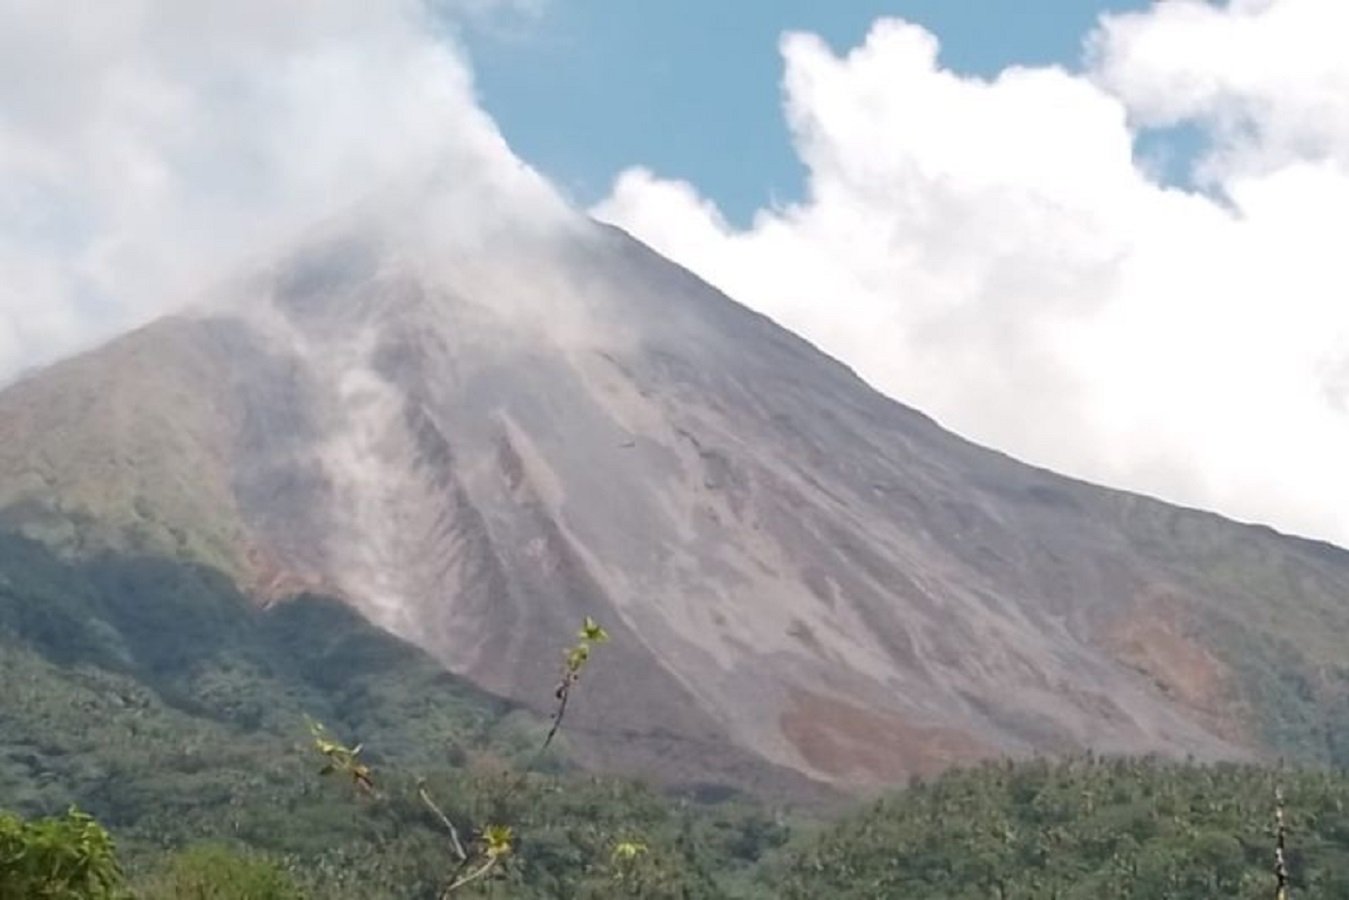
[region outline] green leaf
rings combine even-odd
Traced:
[[[513,831],[509,826],[501,825],[488,825],[483,832],[483,840],[487,857],[495,859],[511,853],[514,838]]]
[[[648,848],[646,844],[638,841],[620,841],[614,847],[611,856],[614,861],[627,860],[632,860],[639,856],[648,852]]]
[[[578,636],[584,640],[592,643],[599,644],[605,643],[609,640],[609,636],[606,630],[601,626],[590,616],[586,616]]]
[[[582,643],[575,646],[568,653],[566,659],[566,664],[569,671],[576,673],[580,671],[588,660],[590,655],[590,645]]]

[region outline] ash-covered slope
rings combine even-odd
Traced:
[[[970,444],[869,388],[844,367],[619,232],[586,222],[554,228],[508,228],[447,246],[409,242],[396,224],[334,226],[276,265],[222,290],[213,302],[29,378],[0,395],[0,519],[73,554],[109,546],[168,551],[223,567],[266,602],[309,587],[339,594],[374,622],[416,643],[487,689],[546,709],[561,647],[582,615],[594,615],[615,633],[569,720],[582,759],[680,782],[712,782],[799,793],[809,780],[872,784],[992,755],[1079,750],[1241,756],[1274,747],[1331,756],[1336,738],[1321,726],[1345,694],[1338,635],[1349,625],[1349,554],[1066,479]]]

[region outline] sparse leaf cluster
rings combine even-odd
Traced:
[[[560,729],[565,715],[572,690],[579,681],[582,673],[590,660],[593,647],[607,642],[609,638],[608,632],[591,617],[586,616],[577,635],[579,641],[565,652],[561,676],[554,693],[557,704],[552,717],[552,724],[540,749],[540,754],[547,749]]]
[[[358,790],[368,793],[374,790],[374,783],[370,767],[358,759],[363,747],[360,743],[350,748],[331,738],[325,726],[310,718],[309,725],[315,748],[327,760],[318,772],[323,776],[338,774],[349,779]]]
[[[455,864],[440,893],[442,899],[493,875],[514,850],[515,836],[512,827],[497,823],[485,825],[466,848],[460,837],[460,829],[433,798],[422,780],[417,787],[418,798],[446,830]],[[590,659],[593,647],[608,641],[609,635],[595,620],[587,615],[577,635],[578,641],[565,652],[562,678],[555,691],[557,705],[548,731],[538,751],[538,756],[547,750],[562,724],[570,694]],[[350,779],[359,791],[373,794],[375,786],[371,769],[358,759],[363,745],[349,747],[334,739],[321,723],[309,720],[315,748],[325,759],[319,775],[338,775]],[[627,859],[635,858],[641,845],[629,842],[624,851]],[[512,791],[522,783],[517,778]]]

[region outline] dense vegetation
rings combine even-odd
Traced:
[[[1285,789],[1294,898],[1349,897],[1349,778],[1327,772],[1095,759],[991,765],[917,784],[823,829],[741,801],[702,806],[639,785],[570,771],[563,746],[529,768],[548,723],[476,690],[330,601],[311,597],[259,612],[215,572],[152,559],[105,558],[71,564],[22,539],[0,535],[0,805],[0,897],[111,897],[281,900],[436,896],[451,864],[445,830],[417,795],[423,784],[467,834],[496,822],[513,827],[513,853],[492,879],[455,896],[530,898],[885,898],[935,900],[1061,898],[1266,898],[1272,896],[1273,799],[1276,780]],[[321,776],[305,715],[324,721],[340,738],[364,741],[377,788],[366,792]],[[75,805],[96,817],[116,841],[115,850],[98,824],[67,810]]]
[[[61,900],[68,898],[99,900],[116,897],[122,878],[112,839],[105,830],[88,816],[72,810],[63,817],[32,821],[25,821],[0,811],[0,900]]]
[[[1349,778],[1327,772],[1284,772],[1252,766],[1166,764],[1151,760],[1087,759],[1052,764],[1045,762],[993,765],[950,774],[879,802],[792,851],[772,874],[781,898],[921,898],[925,900],[1041,900],[1101,900],[1157,898],[1161,900],[1266,900],[1274,896],[1275,790],[1284,789],[1293,897],[1330,899],[1349,896]]]
[[[1349,897],[1349,778],[1324,772],[1283,772],[1238,765],[1196,766],[1141,760],[1073,760],[984,766],[910,787],[823,831],[804,830],[776,852],[784,833],[782,825],[702,812],[678,814],[670,800],[636,788],[603,781],[534,783],[521,801],[498,805],[508,781],[481,776],[433,786],[461,798],[454,812],[474,820],[510,815],[525,836],[518,856],[500,878],[462,896],[589,898],[893,898],[897,900],[1065,900],[1263,898],[1273,897],[1274,791],[1277,783],[1286,793],[1292,895],[1300,899]],[[408,784],[356,812],[371,829],[369,841],[325,856],[269,858],[221,845],[196,847],[157,859],[135,888],[143,899],[296,900],[305,897],[431,897],[444,878],[444,838],[429,828]],[[0,899],[49,895],[6,891],[5,823],[0,818]],[[88,831],[87,820],[75,817],[29,829],[72,834]],[[116,897],[95,884],[89,891],[49,896]],[[30,880],[47,865],[40,858],[25,871]],[[625,846],[640,848],[629,856],[614,851]],[[337,830],[319,837],[340,839]]]
[[[1204,646],[1229,668],[1234,679],[1227,686],[1236,711],[1270,751],[1294,760],[1349,768],[1349,660],[1345,654],[1344,634],[1349,633],[1349,606],[1344,583],[1335,574],[1349,565],[1349,551],[1321,542],[1287,538],[1270,542],[1273,532],[1263,527],[1235,527],[1212,514],[1184,510],[1137,496],[1111,495],[1135,549],[1163,566],[1182,589],[1211,601],[1189,624]]]

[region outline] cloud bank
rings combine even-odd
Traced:
[[[963,434],[1040,465],[1349,545],[1349,252],[1349,59],[1339,39],[1349,31],[1349,5],[1339,0],[1233,0],[1225,5],[1173,0],[1145,12],[1105,18],[1087,40],[1083,71],[1011,67],[992,80],[964,77],[941,67],[935,37],[898,19],[877,21],[863,45],[840,57],[811,34],[783,38],[785,113],[810,180],[802,203],[759,211],[749,229],[732,229],[695,187],[635,167],[619,176],[609,197],[593,210],[850,364],[881,390],[923,409]],[[1206,144],[1184,188],[1163,183],[1136,142],[1147,129],[1197,128]]]
[[[169,309],[236,267],[387,183],[435,167],[482,186],[543,195],[549,191],[510,151],[474,96],[471,74],[447,29],[456,18],[494,16],[505,7],[529,8],[537,0],[441,0],[429,6],[415,0],[287,0],[284,12],[268,0],[104,0],[78,8],[35,0],[0,0],[0,384],[25,367],[43,363]]]

